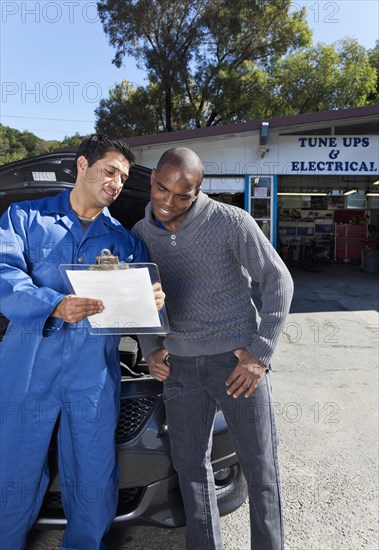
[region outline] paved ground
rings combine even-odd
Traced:
[[[293,269],[296,290],[291,313],[274,358],[273,389],[281,442],[280,451],[285,507],[287,550],[375,550],[379,547],[378,530],[378,357],[379,353],[378,332],[379,275],[361,272],[358,267],[346,265],[327,265],[319,268],[321,272],[315,272]],[[108,535],[109,550],[184,550],[184,529],[170,530],[138,527],[112,532]],[[248,507],[246,503],[237,511],[222,519],[222,524],[226,550],[249,550]],[[61,532],[33,532],[29,537],[27,550],[54,550],[60,548]]]

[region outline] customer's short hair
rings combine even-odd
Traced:
[[[117,151],[127,159],[131,165],[135,163],[135,157],[130,148],[127,144],[109,136],[100,134],[93,134],[81,142],[77,151],[75,161],[75,167],[77,159],[81,156],[85,157],[89,166],[93,165],[97,160],[101,159],[110,151]]]
[[[162,155],[158,162],[157,167],[157,172],[165,164],[170,164],[177,167],[187,170],[191,172],[195,170],[199,175],[199,185],[200,185],[204,175],[204,167],[202,162],[200,158],[193,150],[186,147],[176,147],[165,151]]]

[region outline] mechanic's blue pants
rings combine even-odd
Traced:
[[[28,531],[36,520],[49,480],[47,458],[50,440],[56,421],[61,418],[58,436],[60,487],[67,525],[62,544],[64,550],[97,550],[105,548],[102,539],[116,514],[118,491],[118,470],[115,452],[114,434],[118,419],[120,373],[117,352],[118,339],[113,337],[92,336],[84,329],[64,328],[48,337],[43,338],[37,347],[34,361],[24,356],[14,343],[7,341],[6,354],[1,353],[1,421],[0,425],[1,495],[0,550],[23,550]],[[25,338],[41,338],[26,333]]]
[[[265,375],[250,398],[228,396],[225,383],[239,361],[233,352],[214,355],[191,357],[181,357],[170,355],[171,374],[164,384],[164,392],[173,463],[178,473],[186,514],[186,544],[188,550],[222,550],[223,548],[213,473],[210,462],[213,426],[216,410],[220,407],[228,424],[238,458],[248,484],[250,506],[251,548],[255,550],[282,550],[284,542],[279,471],[277,452],[277,438],[269,377]]]

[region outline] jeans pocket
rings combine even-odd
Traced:
[[[237,365],[239,361],[238,357],[234,354],[233,350],[229,352],[223,352],[225,353],[209,356],[208,356],[211,363],[218,367],[225,368],[233,370]]]
[[[183,392],[183,388],[181,384],[177,382],[171,382],[168,380],[164,383],[163,392],[163,399],[165,403],[170,400],[181,396]]]

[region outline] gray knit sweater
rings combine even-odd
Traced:
[[[211,355],[244,347],[253,355],[268,365],[284,324],[292,300],[293,286],[291,277],[285,265],[250,215],[239,208],[216,202],[201,191],[179,229],[174,232],[157,227],[152,215],[151,204],[147,205],[145,218],[134,226],[133,231],[148,247],[151,261],[158,265],[166,300],[171,332],[164,338],[152,335],[139,337],[145,358],[154,350],[163,346],[172,354],[182,356]],[[251,298],[251,279],[259,283],[262,297],[262,305],[259,315]]]

